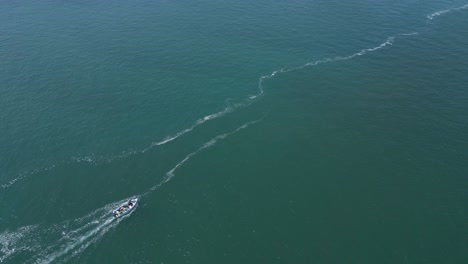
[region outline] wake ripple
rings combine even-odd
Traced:
[[[463,10],[466,9],[468,9],[468,4],[462,6],[449,9],[437,11],[431,14],[427,15],[427,19],[430,20],[434,19],[436,17],[448,14],[449,13],[450,13]]]
[[[182,166],[194,156],[206,149],[211,147],[215,145],[218,141],[223,140],[228,137],[242,130],[247,128],[251,125],[256,124],[262,120],[256,120],[254,121],[248,122],[239,127],[233,131],[223,134],[217,136],[208,141],[195,151],[190,153],[183,159],[174,166],[171,170],[166,173],[166,177],[158,184],[154,186],[147,192],[141,195],[142,197],[149,194],[171,180],[175,175],[175,171]]]
[[[0,259],[0,263],[9,258],[17,253],[24,251],[30,251],[34,249],[27,243],[23,243],[26,237],[30,235],[38,226],[30,225],[32,226],[26,226],[22,227],[15,231],[11,231],[7,230],[0,234],[0,252],[1,254]]]
[[[156,146],[158,146],[163,145],[176,139],[181,136],[185,135],[185,134],[190,132],[197,127],[210,120],[216,119],[225,115],[233,111],[234,111],[235,107],[229,106],[223,110],[219,112],[208,115],[202,118],[197,120],[192,126],[181,131],[171,136],[165,138],[164,140],[156,142],[151,143],[151,145],[141,151],[141,153],[143,153]]]
[[[0,262],[8,260],[14,261],[15,257],[30,258],[24,263],[46,264],[57,261],[61,262],[79,254],[83,251],[90,245],[94,243],[104,236],[108,231],[117,226],[119,222],[130,216],[135,210],[120,218],[116,219],[112,216],[112,210],[128,199],[125,199],[120,201],[108,204],[82,217],[66,221],[49,227],[45,227],[41,225],[26,226],[13,231],[6,231],[0,234],[1,255]]]
[[[20,181],[30,175],[51,170],[55,168],[57,166],[55,165],[49,165],[51,166],[35,169],[33,170],[20,172],[17,176],[17,177],[1,185],[0,184],[0,188],[5,189],[13,185],[17,182]]]
[[[266,79],[270,79],[274,77],[279,74],[282,74],[294,71],[303,69],[307,67],[317,66],[322,64],[331,63],[348,60],[371,53],[392,45],[398,36],[409,36],[418,35],[418,32],[411,32],[409,33],[402,33],[395,36],[391,36],[386,39],[386,41],[376,47],[368,48],[347,56],[339,56],[331,58],[326,58],[312,62],[308,62],[300,66],[289,68],[282,68],[278,70],[273,71],[271,74],[260,77],[258,86],[260,91],[258,95],[254,96],[254,98],[264,94],[264,90],[263,83]]]

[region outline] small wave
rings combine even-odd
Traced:
[[[457,11],[464,10],[464,9],[468,9],[468,4],[462,6],[449,9],[437,11],[431,14],[427,15],[427,19],[430,20],[434,19],[436,17],[440,16]]]

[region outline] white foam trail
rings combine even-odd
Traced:
[[[366,49],[362,49],[361,51],[355,53],[348,56],[339,56],[331,58],[326,58],[312,62],[308,62],[300,66],[288,68],[283,68],[274,71],[268,75],[261,76],[259,80],[258,84],[259,94],[249,97],[249,99],[255,99],[260,96],[264,95],[264,91],[263,82],[267,79],[271,79],[277,75],[294,71],[303,69],[307,67],[316,66],[321,64],[332,63],[347,60],[353,59],[353,58],[365,55],[369,53],[377,51],[393,44],[397,36],[409,36],[418,35],[418,32],[412,32],[408,33],[402,33],[395,36],[389,36],[385,42],[375,47]]]
[[[436,17],[440,16],[457,11],[462,11],[460,10],[468,9],[468,4],[466,4],[462,6],[449,9],[437,11],[431,14],[427,15],[427,19],[430,20],[434,19]]]
[[[128,214],[120,218],[116,219],[112,216],[112,210],[129,199],[125,199],[120,201],[108,204],[82,217],[67,221],[47,227],[40,225],[22,227],[13,232],[7,230],[0,234],[0,262],[9,261],[15,261],[15,257],[30,258],[24,263],[30,263],[43,264],[55,262],[61,262],[68,258],[75,256],[97,241],[113,228],[117,226],[119,222],[130,216],[137,208],[133,210]]]
[[[278,70],[273,71],[271,74],[262,76],[260,77],[258,85],[259,90],[259,94],[249,98],[255,99],[255,98],[264,94],[264,90],[263,85],[264,80],[272,78],[279,74],[287,73],[293,71],[300,70],[304,68],[313,66],[317,66],[321,64],[331,63],[340,61],[349,60],[359,56],[362,56],[368,53],[376,51],[391,45],[394,43],[396,36],[388,37],[386,41],[378,46],[372,48],[364,49],[358,52],[348,56],[339,56],[332,58],[327,58],[311,62],[306,63],[300,66],[289,68],[282,68]],[[416,31],[411,33],[398,34],[402,36],[407,36],[419,34]]]
[[[257,121],[252,121],[244,124],[233,131],[223,134],[217,136],[208,141],[195,151],[189,154],[182,160],[174,166],[171,170],[166,173],[166,177],[158,184],[154,186],[147,192],[141,195],[141,196],[145,196],[149,194],[151,192],[159,188],[164,184],[170,181],[175,175],[175,171],[182,166],[189,160],[194,156],[201,152],[202,151],[213,146],[220,140],[222,140],[229,136],[234,134],[241,130],[242,130],[248,127],[253,124],[260,122],[260,120],[255,120]]]
[[[145,148],[141,150],[130,150],[124,151],[119,154],[108,157],[99,157],[92,155],[84,157],[74,157],[71,159],[75,162],[83,162],[93,164],[93,165],[109,163],[114,162],[112,161],[123,159],[137,154],[141,154],[146,152],[155,147],[163,145],[168,143],[190,132],[199,126],[203,124],[208,121],[216,119],[234,111],[240,105],[233,105],[227,107],[221,111],[205,116],[195,121],[191,126],[165,138],[162,140],[153,142]]]
[[[223,116],[233,111],[235,107],[229,106],[223,110],[219,112],[211,114],[197,120],[193,124],[193,125],[171,136],[165,138],[164,140],[156,142],[151,143],[148,147],[142,150],[141,153],[143,153],[156,146],[158,146],[163,145],[176,139],[190,132],[197,127],[210,120],[213,120]]]
[[[62,236],[59,240],[40,252],[40,254],[34,257],[34,263],[43,264],[47,264],[52,262],[59,258],[64,257],[68,254],[74,256],[80,253],[90,245],[97,241],[111,229],[117,226],[119,222],[128,217],[137,209],[136,207],[128,214],[116,219],[110,214],[116,207],[129,199],[128,198],[120,201],[109,204],[102,207],[83,217],[64,223],[60,224],[58,229],[61,229],[71,224],[78,224],[84,221],[90,221],[75,229],[68,232],[62,232]]]
[[[231,132],[216,136],[207,142],[201,147],[195,151],[189,154],[181,161],[173,167],[170,171],[166,173],[166,177],[163,181],[163,183],[165,183],[171,180],[175,175],[175,171],[185,163],[192,157],[205,149],[206,149],[214,145],[220,140],[222,140],[231,135],[236,133],[241,130],[246,128],[251,125],[259,122],[259,120],[255,120],[257,121],[253,121],[246,123],[235,130]]]
[[[91,237],[99,233],[104,230],[105,230],[106,233],[108,229],[109,231],[108,225],[109,225],[115,220],[111,215],[107,220],[98,226],[89,231],[83,235],[81,235],[76,239],[71,242],[66,244],[66,246],[61,248],[57,251],[53,253],[48,255],[44,258],[40,258],[35,262],[37,263],[46,264],[50,263],[56,259],[65,255],[71,251],[72,250],[81,245],[87,240]]]
[[[1,185],[0,184],[0,188],[6,189],[13,185],[19,181],[27,177],[27,176],[42,172],[43,172],[54,169],[57,166],[53,165],[51,165],[46,167],[45,167],[27,171],[20,172],[17,176],[17,177]]]
[[[410,36],[419,35],[419,33],[417,32],[412,32],[408,33],[404,33],[398,34],[401,36]]]
[[[32,225],[28,226],[22,227],[15,231],[6,231],[0,234],[0,247],[1,245],[0,252],[1,254],[0,259],[0,263],[6,260],[14,255],[23,251],[31,250],[31,247],[27,245],[29,243],[25,243],[26,237],[38,227]]]
[[[4,184],[0,185],[1,188],[5,189],[16,183],[18,181],[23,179],[24,177],[25,176],[20,176],[16,178],[15,178]]]
[[[205,116],[197,120],[189,127],[172,135],[167,137],[160,141],[153,142],[148,146],[141,150],[129,150],[123,151],[119,154],[110,156],[102,156],[90,155],[82,157],[76,156],[71,158],[71,160],[66,162],[60,163],[64,165],[75,163],[86,163],[94,165],[104,164],[108,164],[116,160],[124,159],[137,154],[141,154],[146,152],[154,147],[163,145],[172,141],[192,131],[192,130],[208,121],[216,119],[221,117],[236,110],[241,104],[236,104],[227,107],[221,111]],[[0,188],[6,189],[28,176],[38,173],[47,171],[52,169],[58,166],[54,164],[47,167],[37,169],[29,171],[25,171],[21,173],[15,178],[1,185],[0,184]]]

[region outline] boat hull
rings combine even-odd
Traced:
[[[117,209],[113,210],[112,214],[115,218],[119,218],[133,211],[137,204],[138,200],[138,198],[134,198],[120,205]]]

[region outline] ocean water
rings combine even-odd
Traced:
[[[0,208],[0,263],[405,263],[468,263],[468,2],[455,0],[367,1],[312,0],[272,1],[146,1],[1,1],[0,5]],[[113,220],[111,210],[135,195],[141,200],[132,214]]]

